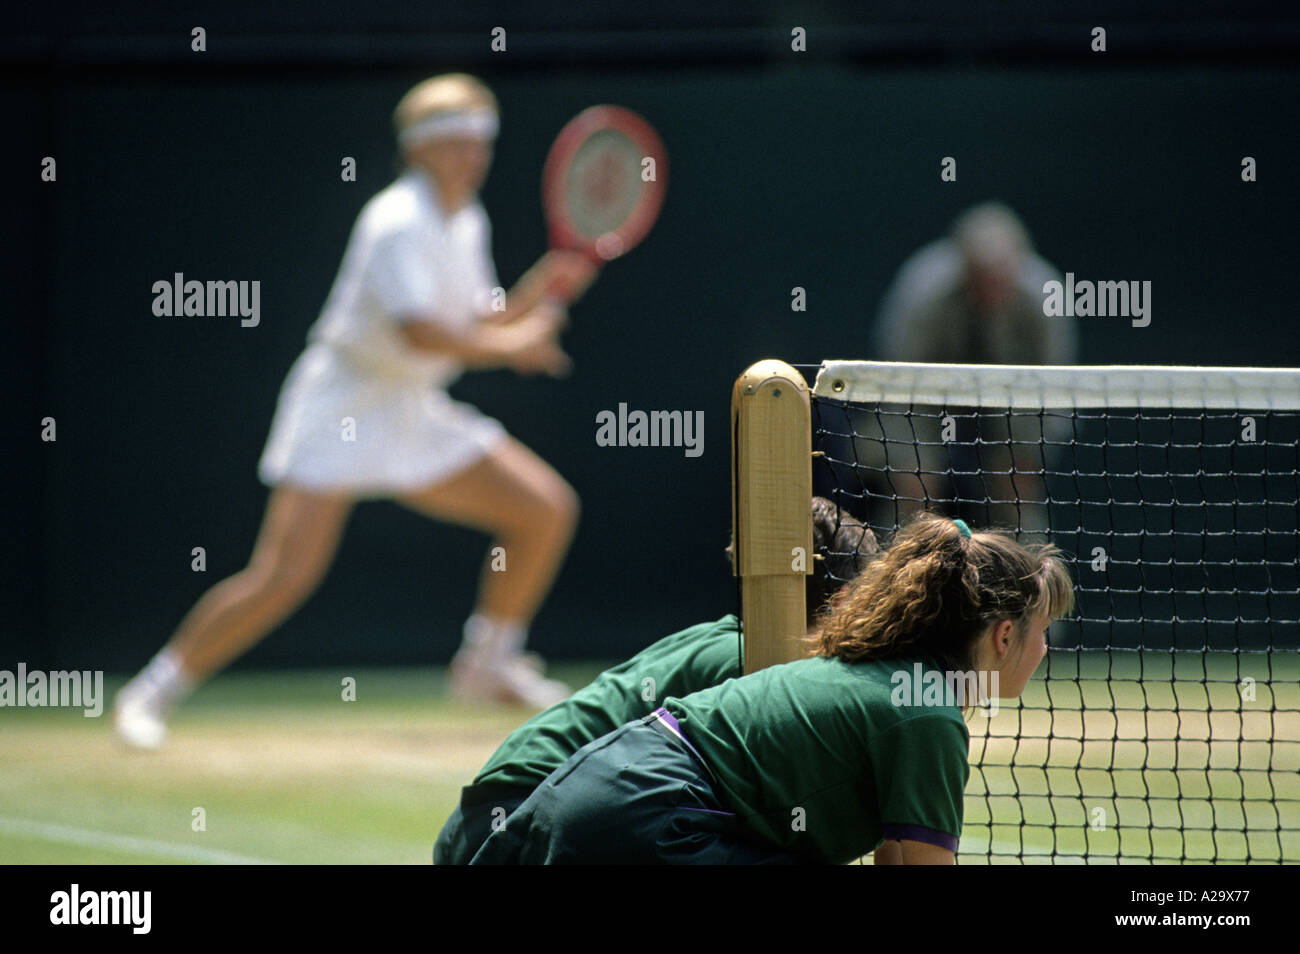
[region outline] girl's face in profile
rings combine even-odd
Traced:
[[[1018,647],[1013,645],[1008,653],[999,675],[1000,695],[1005,698],[1015,698],[1020,696],[1045,656],[1047,651],[1046,632],[1050,621],[1045,618],[1022,621],[1022,633]]]
[[[991,692],[999,698],[1010,699],[1019,697],[1047,653],[1046,633],[1050,620],[1041,617],[1037,619],[1023,619],[1017,623],[1006,618],[992,623],[983,640],[980,650],[979,669],[996,674],[997,681]]]

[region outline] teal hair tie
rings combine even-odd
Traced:
[[[962,519],[954,519],[953,521],[963,538],[967,539],[971,539],[971,531],[967,524]]]

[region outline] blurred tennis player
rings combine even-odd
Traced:
[[[580,252],[548,251],[497,303],[488,218],[477,197],[491,162],[499,115],[495,97],[483,82],[456,73],[423,81],[402,97],[394,116],[406,172],[367,203],[354,227],[334,287],[281,393],[258,475],[272,488],[264,521],[247,568],[210,589],[187,615],[169,643],[115,699],[115,727],[129,744],[151,748],[164,740],[166,714],[188,691],[262,638],[307,599],[330,565],[351,507],[359,499],[389,497],[424,515],[488,531],[506,551],[507,571],[483,573],[477,603],[452,666],[452,689],[460,696],[542,708],[568,695],[566,686],[543,677],[537,659],[523,652],[528,626],[550,587],[571,540],[580,506],[574,490],[548,465],[506,433],[500,423],[449,397],[445,390],[465,369],[509,368],[521,373],[563,374],[570,364],[557,339],[566,315],[553,301],[556,288],[576,297],[595,279],[596,267]]]

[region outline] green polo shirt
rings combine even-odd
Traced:
[[[474,786],[489,783],[534,788],[584,745],[658,708],[668,696],[684,696],[719,684],[741,674],[740,645],[737,617],[729,614],[714,622],[699,624],[660,640],[625,662],[606,671],[566,700],[546,709],[508,736],[473,781]]]
[[[954,848],[961,833],[964,789],[969,775],[969,731],[955,705],[927,704],[919,688],[911,705],[903,704],[898,673],[913,678],[915,662],[934,670],[933,662],[910,658],[849,664],[834,658],[812,658],[774,667],[685,697],[667,699],[663,705],[679,720],[682,731],[712,772],[715,788],[748,831],[795,854],[822,862],[845,863],[876,848],[888,832],[891,838],[907,837]]]

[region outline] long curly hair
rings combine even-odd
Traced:
[[[898,532],[890,545],[834,596],[821,630],[807,638],[811,655],[841,658],[847,663],[927,653],[950,671],[973,671],[975,644],[990,623],[1003,619],[1013,620],[1020,635],[1029,620],[1058,620],[1074,608],[1074,587],[1059,550],[1050,544],[1023,546],[1006,533],[990,530],[976,531],[967,539],[951,519],[922,512]]]

